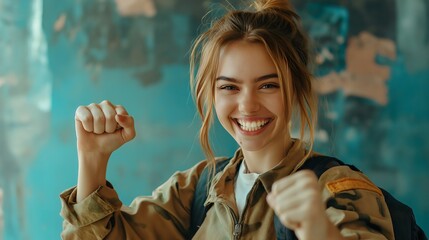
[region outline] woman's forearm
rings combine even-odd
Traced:
[[[93,192],[100,186],[106,186],[106,179],[107,163],[110,156],[108,155],[92,155],[80,153],[78,154],[79,160],[77,189],[76,201],[80,202]]]

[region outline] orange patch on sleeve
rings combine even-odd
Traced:
[[[377,193],[382,196],[382,193],[380,189],[372,183],[369,182],[362,179],[346,178],[342,178],[331,182],[327,182],[326,186],[330,192],[334,194],[340,192],[355,189],[362,189],[372,191]]]

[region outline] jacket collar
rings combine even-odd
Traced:
[[[270,170],[260,175],[259,179],[267,192],[270,192],[273,184],[276,181],[295,172],[305,161],[304,159],[306,152],[302,142],[298,140],[294,140],[292,146],[284,158],[274,167]],[[217,174],[213,180],[209,193],[208,202],[214,202],[215,198],[221,198],[229,202],[235,202],[234,189],[234,181],[241,162],[243,159],[243,154],[241,149],[238,149],[224,170]]]
[[[306,159],[304,159],[306,152],[302,142],[298,140],[294,140],[292,147],[290,149],[284,158],[274,167],[270,170],[260,175],[260,180],[264,187],[266,192],[270,192],[273,184],[275,182],[297,171],[298,168],[304,163]]]

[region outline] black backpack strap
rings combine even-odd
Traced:
[[[356,171],[361,172],[358,168],[352,165],[346,164],[340,160],[336,158],[328,156],[327,156],[320,155],[309,158],[298,170],[302,170],[306,169],[311,170],[315,173],[318,178],[327,170],[333,167],[345,165],[349,167],[353,170]]]
[[[380,188],[383,194],[386,203],[389,209],[391,217],[394,230],[395,239],[400,239],[423,240],[428,240],[423,230],[419,227],[417,223],[412,209],[407,205],[398,200],[387,191],[382,188]]]
[[[206,166],[201,174],[195,189],[193,201],[191,207],[191,215],[190,230],[189,228],[187,239],[192,239],[204,220],[206,216],[207,209],[205,208],[204,204],[208,196],[207,187],[207,183],[211,180],[209,174],[209,170],[207,166]],[[216,162],[216,170],[215,174],[223,170],[230,161],[231,157],[226,159],[222,160]]]
[[[416,239],[423,240],[428,240],[427,236],[426,236],[424,231],[416,224],[415,226],[416,226],[415,230],[414,231],[416,235]]]
[[[354,170],[359,171],[357,168],[351,165],[344,164],[343,162],[333,157],[330,157],[321,155],[319,156],[315,156],[308,159],[306,161],[297,171],[306,169],[314,171],[318,178],[328,169],[337,166],[344,165],[348,166]],[[274,224],[276,232],[277,240],[297,240],[297,238],[293,231],[284,226],[276,215],[274,215]]]

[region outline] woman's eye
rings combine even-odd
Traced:
[[[217,87],[221,90],[237,90],[237,87],[236,87],[232,85],[224,85]]]
[[[261,89],[266,89],[279,88],[279,85],[278,84],[270,83],[266,83],[268,84],[263,84],[261,87]]]

